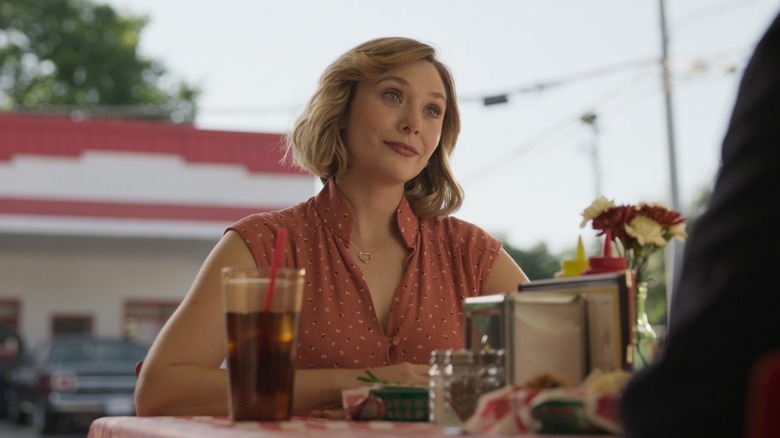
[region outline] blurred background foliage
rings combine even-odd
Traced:
[[[167,120],[177,122],[193,122],[196,115],[196,101],[200,91],[195,86],[172,79],[161,62],[144,58],[138,54],[139,38],[148,18],[117,14],[112,7],[85,0],[3,0],[0,4],[0,110],[46,112],[78,112],[103,116],[128,117]]]

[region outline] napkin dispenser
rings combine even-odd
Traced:
[[[466,298],[464,305],[466,324],[466,348],[476,351],[484,349],[505,349],[505,371],[508,385],[520,385],[537,375],[548,373],[564,377],[574,385],[583,380],[587,372],[586,319],[584,298],[578,295],[550,293],[530,293],[526,294],[514,292],[503,294]]]
[[[484,349],[505,349],[505,370],[507,384],[522,385],[531,377],[544,373],[554,373],[568,378],[573,385],[580,383],[590,372],[597,369],[606,372],[618,369],[630,370],[632,359],[630,344],[633,315],[633,278],[631,271],[627,271],[570,278],[539,280],[519,285],[520,291],[465,298],[464,307],[466,348],[476,351]]]

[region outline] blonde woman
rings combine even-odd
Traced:
[[[314,198],[285,210],[249,216],[231,226],[206,260],[185,299],[154,342],[140,375],[135,398],[139,415],[227,415],[227,372],[219,367],[226,355],[224,316],[221,308],[220,269],[225,266],[243,265],[270,266],[276,233],[281,226],[288,231],[283,266],[305,267],[306,283],[300,326],[293,404],[295,412],[340,401],[341,390],[356,387],[367,369],[381,379],[410,384],[425,384],[431,350],[464,347],[462,304],[465,297],[513,290],[528,278],[501,247],[501,242],[476,226],[450,216],[462,203],[464,193],[453,177],[449,162],[461,127],[453,80],[447,67],[437,60],[435,50],[429,45],[407,38],[383,38],[365,42],[342,55],[323,72],[317,89],[287,140],[287,153],[295,164],[320,177],[325,186]]]

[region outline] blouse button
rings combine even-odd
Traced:
[[[393,336],[391,340],[393,346],[398,346],[400,344],[400,340],[397,336]]]

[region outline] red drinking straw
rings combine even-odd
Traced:
[[[265,304],[265,312],[269,311],[273,296],[275,283],[282,256],[283,245],[286,238],[286,228],[279,228],[277,233],[270,275],[270,279]]]

